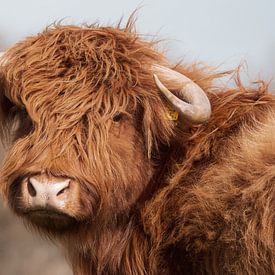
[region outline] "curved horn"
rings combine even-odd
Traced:
[[[198,123],[202,123],[208,120],[211,114],[211,106],[208,98],[203,90],[195,83],[190,79],[180,73],[166,67],[158,65],[153,66],[154,75],[154,79],[157,86],[161,92],[175,109],[179,113],[180,117],[186,119],[190,122],[194,124]],[[180,91],[178,91],[179,97],[176,96],[163,85],[160,79],[173,81],[177,85],[182,87]]]

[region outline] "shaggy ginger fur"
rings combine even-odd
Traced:
[[[25,218],[32,227],[63,244],[75,274],[275,274],[274,240],[275,179],[275,100],[264,85],[255,90],[246,89],[240,85],[235,89],[213,93],[211,81],[217,76],[196,66],[172,65],[153,48],[154,44],[143,41],[133,30],[130,22],[125,29],[118,28],[59,26],[49,28],[36,36],[30,37],[14,46],[5,56],[8,61],[1,70],[1,121],[2,135],[6,137],[13,135],[14,139],[2,171],[1,180],[2,193],[15,213]],[[151,66],[155,63],[171,67],[189,77],[204,89],[212,103],[213,113],[209,123],[183,130],[166,118],[167,108],[153,81]],[[78,194],[65,211],[75,222],[66,228],[59,228],[46,220],[39,223],[25,215],[26,203],[21,194],[21,182],[29,176],[38,173],[55,176],[69,176],[78,187]],[[163,81],[168,88],[175,91],[179,88],[169,81]]]

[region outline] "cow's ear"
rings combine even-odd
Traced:
[[[150,159],[152,154],[156,150],[158,151],[162,145],[170,143],[170,140],[173,135],[174,123],[168,118],[167,113],[167,108],[163,102],[160,97],[154,97],[149,100],[145,100],[142,104],[143,116],[143,133],[147,150],[148,156]]]

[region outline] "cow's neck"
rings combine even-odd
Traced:
[[[133,207],[128,213],[121,213],[120,217],[116,216],[110,224],[102,226],[96,225],[88,225],[86,229],[79,228],[80,231],[85,230],[84,232],[77,231],[76,236],[72,235],[71,239],[64,240],[68,256],[74,269],[74,275],[105,274],[145,274],[148,270],[150,250],[152,249],[152,244],[149,240],[149,238],[145,233],[140,214],[145,204],[154,198],[154,196],[162,187],[166,185],[165,175],[168,175],[171,168],[175,163],[179,155],[182,155],[181,149],[176,145],[171,148],[162,148],[159,165],[154,165],[153,171],[153,175],[151,179]]]
[[[149,243],[142,229],[139,225],[137,219],[131,217],[128,221],[115,227],[109,228],[96,229],[96,231],[85,232],[86,239],[76,241],[73,237],[66,246],[69,258],[74,269],[74,274],[80,275],[101,274],[144,274],[146,269],[149,251]]]

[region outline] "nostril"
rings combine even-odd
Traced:
[[[30,180],[29,178],[28,181],[27,186],[29,194],[33,197],[35,197],[37,193],[35,189]]]
[[[61,195],[66,192],[66,189],[67,191],[70,187],[70,182],[68,182],[68,184],[55,195],[57,196]]]

